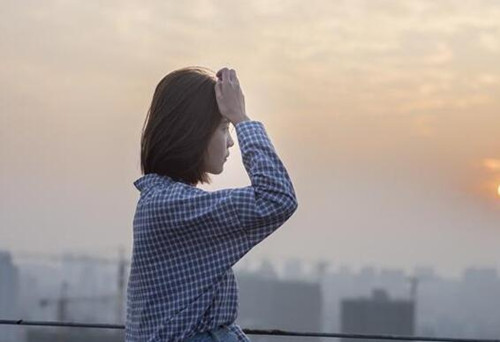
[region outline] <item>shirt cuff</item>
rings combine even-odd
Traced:
[[[247,121],[242,121],[238,123],[234,126],[236,129],[238,131],[243,129],[243,127],[250,127],[255,125],[259,126],[263,125],[263,123],[259,121],[253,120],[245,120]]]

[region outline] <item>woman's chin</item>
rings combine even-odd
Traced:
[[[217,175],[222,173],[224,169],[223,165],[221,165],[221,167],[219,169],[215,170],[208,171],[208,173],[212,174]]]

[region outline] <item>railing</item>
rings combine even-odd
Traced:
[[[300,332],[277,330],[243,329],[243,333],[250,335],[267,335],[280,336],[313,337],[341,338],[364,339],[404,340],[410,341],[465,342],[500,342],[500,339],[476,339],[460,338],[438,337],[413,336],[395,335],[354,334],[352,333],[328,333],[306,332]],[[126,326],[115,324],[85,323],[46,321],[5,320],[0,319],[0,325],[17,325],[34,326],[57,327],[87,328],[123,330]]]

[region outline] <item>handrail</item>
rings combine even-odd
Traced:
[[[368,339],[400,340],[415,341],[458,342],[500,342],[500,339],[480,339],[460,338],[438,337],[411,336],[386,334],[385,335],[342,333],[328,333],[306,332],[299,332],[271,329],[273,330],[254,329],[242,329],[244,333],[251,335],[264,335],[287,336],[318,337],[341,338]],[[76,327],[83,328],[114,329],[123,330],[126,326],[117,324],[89,323],[68,322],[46,321],[38,321],[10,320],[0,319],[0,325],[15,325],[38,326],[67,327],[76,328]]]

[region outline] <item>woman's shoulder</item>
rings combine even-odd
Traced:
[[[221,198],[229,196],[234,189],[228,188],[214,191],[210,191],[181,182],[175,182],[157,187],[152,200],[160,201],[166,204],[173,203],[171,204],[193,201],[200,201],[202,202],[216,200],[220,200]]]

